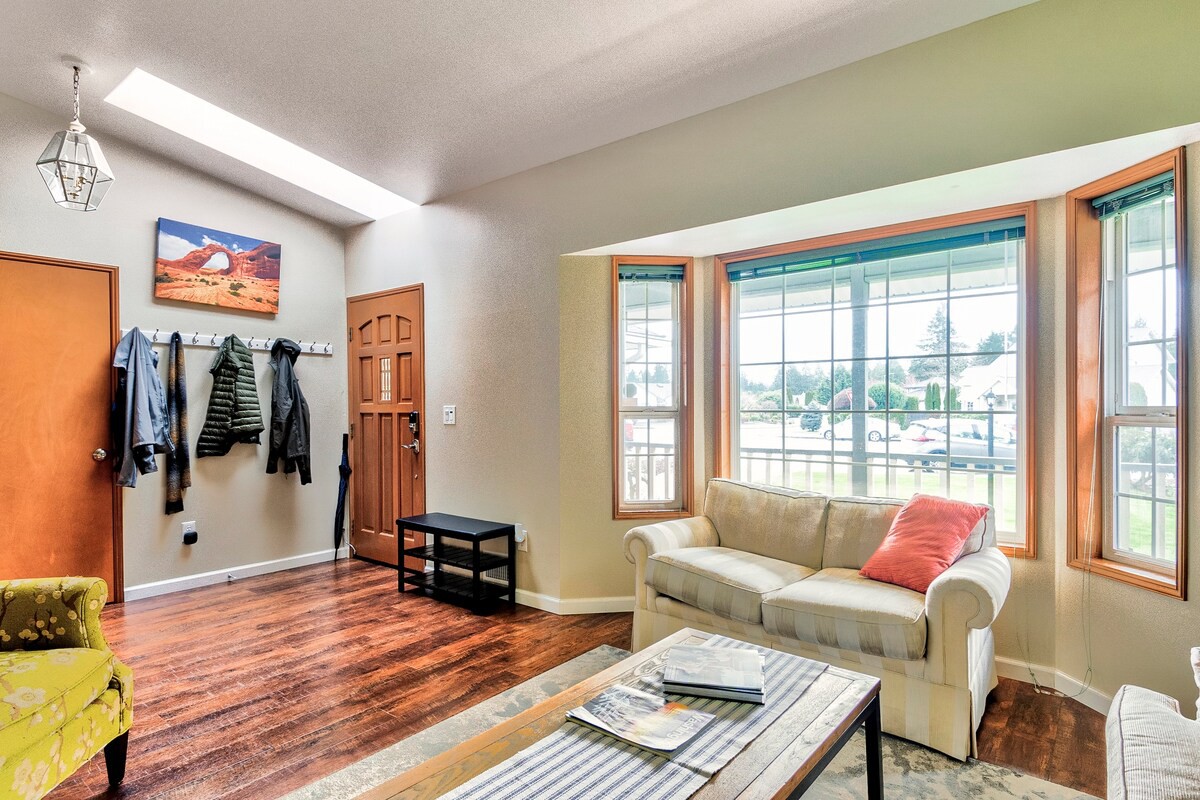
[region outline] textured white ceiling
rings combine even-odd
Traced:
[[[94,133],[115,135],[333,223],[354,225],[362,217],[100,102],[134,66],[150,72],[416,202],[427,202],[712,109],[1031,2],[1027,0],[523,0],[360,0],[354,3],[323,0],[205,0],[153,3],[130,0],[16,0],[0,4],[0,91],[68,118],[70,73],[58,61],[63,54],[77,54],[97,70],[83,82],[84,121]]]

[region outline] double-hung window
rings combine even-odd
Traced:
[[[1070,505],[1068,559],[1071,564],[1166,593],[1183,596],[1184,578],[1182,410],[1184,406],[1184,363],[1182,243],[1176,235],[1184,201],[1176,181],[1184,155],[1178,150],[1084,187],[1068,195],[1068,305],[1070,390],[1075,394],[1068,408],[1071,443],[1068,468],[1073,496]]]
[[[1029,487],[1031,462],[1026,431],[1030,390],[1026,380],[1027,272],[1026,231],[1034,206],[1022,205],[718,257],[727,279],[722,291],[727,378],[721,392],[720,471],[740,480],[831,494],[902,498],[926,492],[994,506],[999,540],[1016,551],[1032,551]]]
[[[614,257],[613,262],[613,486],[614,518],[681,515],[689,512],[691,494],[690,439],[691,337],[689,294],[691,259]]]
[[[1174,174],[1168,173],[1093,201],[1101,219],[1104,278],[1105,356],[1105,487],[1108,495],[1103,557],[1173,573],[1176,554],[1176,488],[1177,272],[1174,249]]]

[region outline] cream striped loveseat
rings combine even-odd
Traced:
[[[823,495],[714,479],[708,483],[703,516],[636,527],[624,536],[625,555],[636,566],[633,647],[638,650],[686,626],[720,633],[880,677],[884,731],[926,745],[959,759],[976,754],[976,733],[989,691],[997,685],[991,626],[1007,597],[1012,570],[995,543],[994,516],[990,511],[967,540],[957,561],[931,584],[926,594],[864,578],[857,573],[882,541],[903,502],[866,498],[829,498]]]

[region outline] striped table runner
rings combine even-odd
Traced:
[[[822,663],[715,635],[702,646],[752,648],[764,654],[766,701],[763,706],[726,700],[687,698],[688,706],[717,716],[696,738],[667,758],[630,745],[597,731],[569,722],[547,737],[443,796],[445,800],[553,800],[674,800],[692,795],[801,696],[827,666]],[[661,693],[661,670],[651,678],[632,681],[639,688]]]

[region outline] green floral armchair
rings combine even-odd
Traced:
[[[100,628],[100,612],[107,598],[107,585],[99,578],[47,578],[0,582],[0,797],[38,800],[103,748],[111,786],[123,780],[129,728],[132,722],[132,673],[109,649]]]

